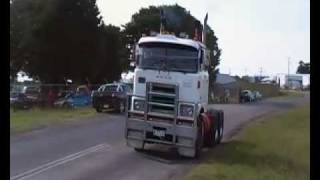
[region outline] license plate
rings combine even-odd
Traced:
[[[109,105],[104,105],[104,108],[109,108]]]
[[[163,130],[158,130],[154,129],[153,131],[153,135],[156,136],[161,137],[165,137],[165,131]]]

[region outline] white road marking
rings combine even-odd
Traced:
[[[47,170],[55,167],[66,163],[68,162],[84,156],[94,152],[99,151],[106,148],[110,148],[110,145],[106,144],[101,144],[78,152],[67,156],[54,161],[52,161],[50,162],[37,167],[37,168],[32,169],[17,175],[10,177],[10,180],[23,180]]]

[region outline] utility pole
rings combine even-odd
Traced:
[[[288,57],[288,72],[287,76],[286,81],[287,86],[289,86],[289,82],[290,68],[290,57]]]
[[[288,77],[290,73],[290,57],[288,57]]]
[[[260,80],[262,76],[262,67],[258,68],[261,70],[259,70],[260,74]]]

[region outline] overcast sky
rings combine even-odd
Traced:
[[[97,0],[97,3],[106,24],[113,24],[119,26],[129,22],[132,14],[136,12],[142,7],[147,7],[151,5],[175,4],[176,3],[190,11],[193,16],[202,21],[206,13],[209,13],[208,23],[213,29],[218,39],[218,45],[222,49],[221,62],[219,67],[221,73],[228,73],[242,75],[246,73],[250,75],[256,75],[260,73],[260,66],[262,69],[262,74],[273,75],[280,73],[287,73],[288,69],[288,57],[290,57],[290,72],[295,73],[299,60],[310,61],[310,2],[307,0],[112,0]]]

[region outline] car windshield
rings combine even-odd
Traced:
[[[12,90],[11,91],[11,92],[16,93],[22,93],[24,88],[24,86],[13,86]]]
[[[159,43],[143,43],[145,44],[140,44],[139,49],[139,67],[145,69],[153,69],[171,71],[176,71],[192,73],[196,73],[198,68],[198,52],[195,48],[187,46],[171,44]]]
[[[104,92],[117,92],[118,89],[118,85],[107,85],[104,90]]]
[[[30,94],[37,94],[39,92],[38,89],[39,88],[33,87],[27,87],[25,93]]]

